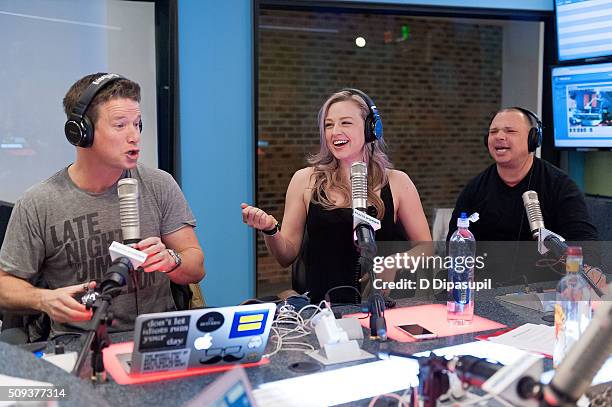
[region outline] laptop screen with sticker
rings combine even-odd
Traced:
[[[233,338],[260,335],[264,332],[268,315],[268,310],[258,310],[254,311],[235,312],[233,320],[229,338]]]
[[[174,371],[207,366],[258,362],[263,356],[268,340],[276,306],[272,303],[262,303],[236,306],[150,314],[144,314],[137,317],[135,325],[134,350],[130,358],[125,359],[131,360],[129,372],[139,374],[164,371]]]

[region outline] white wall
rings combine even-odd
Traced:
[[[502,98],[502,106],[518,106],[527,108],[540,115],[543,77],[543,36],[544,24],[528,21],[513,21],[504,23],[503,42],[503,57]]]

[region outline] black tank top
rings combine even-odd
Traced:
[[[358,254],[353,241],[353,221],[351,208],[339,208],[328,210],[310,201],[306,223],[305,240],[301,257],[305,268],[306,288],[310,293],[311,301],[316,304],[323,299],[325,294],[330,288],[345,285],[350,285],[360,290],[360,270],[358,266]],[[381,188],[381,196],[385,209],[385,213],[381,223],[381,228],[376,233],[376,241],[405,241],[406,237],[400,222],[394,223],[394,208],[393,199],[389,184]],[[341,289],[331,293],[330,298],[333,303],[344,302],[354,303],[358,301],[358,295],[351,289]]]

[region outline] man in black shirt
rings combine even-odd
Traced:
[[[491,121],[485,143],[491,156],[496,162],[468,182],[458,198],[449,225],[448,241],[457,227],[456,222],[462,211],[469,215],[477,211],[481,218],[469,227],[478,242],[508,242],[533,241],[521,195],[529,189],[537,192],[546,228],[560,235],[569,241],[580,242],[597,240],[597,231],[590,219],[583,195],[573,180],[558,168],[534,156],[535,149],[541,144],[541,123],[535,114],[523,108],[507,108],[499,111]],[[499,281],[516,282],[524,280],[521,274],[526,274],[526,268],[533,268],[539,256],[535,243],[522,246],[518,252],[519,243],[507,244],[500,243],[489,247],[496,247],[498,252],[503,252],[506,266],[512,266],[509,272],[506,267]],[[542,280],[541,274],[528,280]]]

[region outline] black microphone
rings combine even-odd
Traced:
[[[140,231],[139,206],[139,197],[138,180],[134,178],[124,178],[119,180],[117,188],[119,200],[120,219],[123,239],[123,243],[127,245],[139,242],[141,240]]]
[[[557,237],[553,235],[549,235],[544,238],[543,242],[546,248],[552,252],[555,257],[559,258],[565,255],[569,246],[563,241]]]
[[[114,290],[126,285],[129,275],[133,270],[133,266],[131,260],[126,257],[119,257],[113,261],[107,270],[101,283],[96,288],[96,290],[90,290],[81,298],[81,302],[89,309],[92,308],[100,297],[107,294],[111,297],[115,297],[119,294],[120,290]]]
[[[503,367],[503,365],[470,355],[465,355],[457,358],[454,370],[461,381],[475,387],[479,387]]]
[[[566,254],[568,246],[562,239],[564,239],[556,234],[545,229],[543,217],[541,211],[537,192],[530,190],[522,194],[523,201],[527,214],[528,220],[533,237],[543,244],[545,248],[551,251],[555,257],[560,258]],[[582,269],[578,272],[582,277],[600,298],[604,293]],[[546,252],[539,252],[543,254]]]
[[[603,301],[595,311],[593,318],[580,338],[572,347],[557,369],[549,385],[544,388],[544,400],[547,406],[562,406],[575,403],[585,392],[589,387],[593,379],[612,352],[612,301]]]

